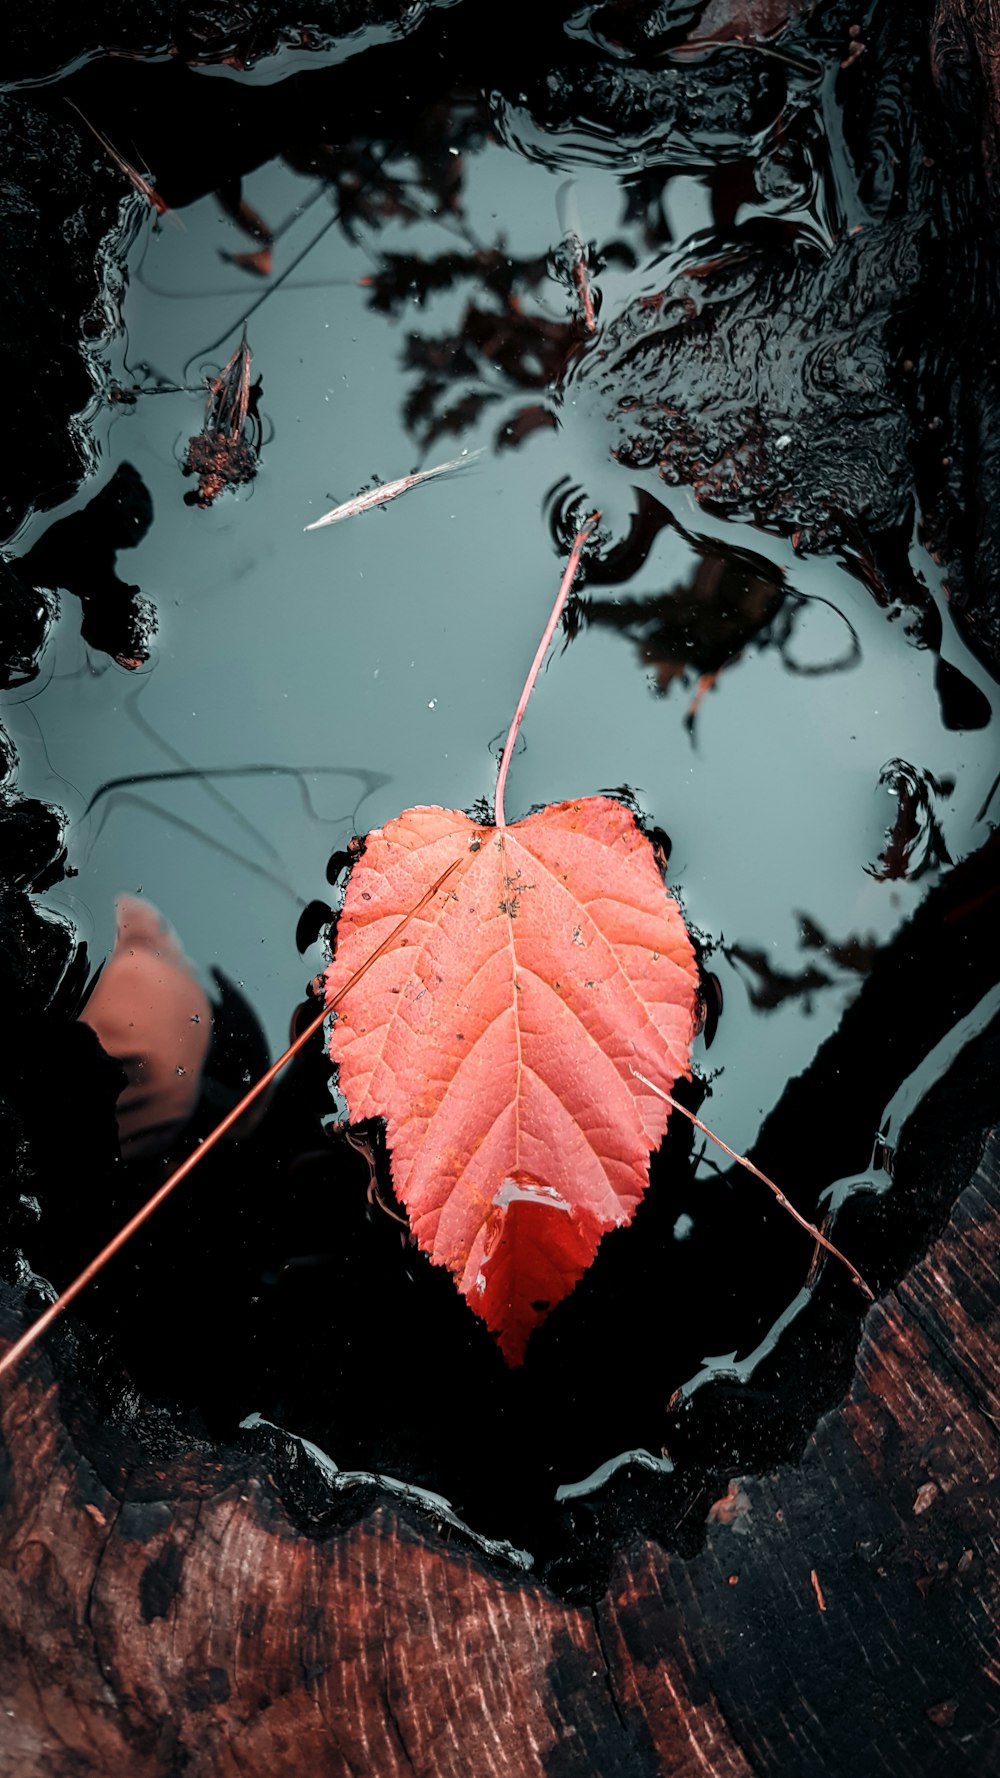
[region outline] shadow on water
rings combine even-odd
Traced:
[[[893,213],[872,203],[803,23],[798,66],[733,54],[725,72],[663,63],[658,111],[630,61],[611,114],[602,61],[587,62],[589,111],[531,77],[505,97],[458,67],[394,112],[391,138],[335,69],[265,87],[104,61],[61,84],[123,144],[141,141],[184,231],[153,230],[142,195],[125,190],[116,251],[128,274],[91,354],[98,467],[69,512],[31,528],[10,573],[51,602],[39,682],[14,688],[6,706],[25,791],[68,812],[31,882],[94,958],[113,955],[115,897],[146,896],[179,932],[178,982],[207,1008],[192,1081],[173,1086],[169,1154],[113,1157],[112,1088],[85,1023],[65,1033],[65,1053],[93,1088],[94,1188],[69,1185],[48,1113],[58,1082],[25,1064],[20,1125],[31,1136],[10,1234],[40,1274],[66,1280],[282,1046],[332,928],[356,836],[416,802],[472,809],[492,789],[491,737],[504,732],[576,526],[595,507],[603,513],[556,651],[535,692],[511,783],[521,809],[616,783],[660,836],[699,951],[711,1011],[684,1100],[782,1183],[812,1218],[837,1204],[836,1238],[879,1286],[896,1277],[942,1208],[920,1171],[891,1177],[885,1108],[936,1044],[950,1067],[978,1025],[996,857],[989,851],[994,686],[951,622],[938,569],[918,539],[912,401],[898,371],[898,340],[925,302],[927,184],[900,180]],[[632,1526],[678,1541],[716,1472],[789,1456],[842,1383],[857,1338],[861,1301],[765,1194],[675,1118],[632,1227],[606,1238],[595,1264],[510,1374],[483,1328],[400,1228],[379,1128],[352,1142],[319,1045],[298,1060],[254,1128],[209,1158],[80,1306],[141,1389],[226,1440],[253,1414],[313,1440],[340,1465],[441,1492],[476,1529],[530,1548],[572,1582],[590,1550]],[[483,450],[474,466],[315,537],[303,530],[332,503],[455,452]],[[63,1008],[84,1003],[85,951],[64,978]],[[171,1042],[147,1008],[149,1054]],[[217,160],[199,146],[214,118]],[[182,91],[190,127],[171,126]]]

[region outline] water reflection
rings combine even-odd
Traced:
[[[120,666],[133,670],[147,664],[157,623],[153,607],[137,586],[124,582],[116,572],[118,552],[137,547],[149,530],[153,519],[153,500],[142,477],[130,463],[122,462],[99,493],[81,510],[55,522],[18,564],[18,576],[29,585],[70,592],[82,602],[81,635],[92,647],[112,657]]]
[[[927,872],[953,862],[934,805],[948,800],[955,788],[954,780],[949,778],[939,782],[929,771],[919,771],[903,759],[892,759],[883,766],[879,775],[879,786],[898,802],[895,818],[885,832],[885,845],[878,861],[864,867],[879,882],[902,879],[917,880]]]
[[[845,634],[844,647],[828,658],[803,663],[791,647],[800,617],[815,601],[791,590],[783,571],[752,551],[727,547],[686,533],[656,499],[640,489],[628,533],[587,563],[587,585],[626,585],[645,564],[659,532],[670,527],[684,538],[696,562],[688,578],[661,592],[599,598],[587,593],[577,598],[570,620],[570,634],[587,625],[621,630],[632,641],[657,693],[666,694],[676,681],[693,689],[686,720],[690,730],[704,695],[715,686],[721,673],[751,650],[775,649],[789,673],[816,675],[848,670],[861,662],[861,642],[851,621],[829,604]],[[573,490],[557,489],[550,498],[551,523],[558,534],[579,504]]]
[[[768,948],[747,943],[724,943],[720,949],[746,985],[750,1005],[759,1011],[770,1012],[792,1000],[800,1001],[805,1015],[813,1013],[816,993],[824,988],[849,986],[851,977],[864,977],[871,971],[880,948],[873,936],[852,936],[842,942],[828,938],[818,923],[805,914],[799,914],[800,949],[822,953],[823,965],[811,959],[796,970],[783,969]]]

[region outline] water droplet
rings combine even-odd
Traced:
[[[431,699],[428,703],[428,709],[432,710],[436,708],[437,699]]]
[[[175,1072],[178,1077],[184,1076],[186,1072],[185,1068],[180,1065],[176,1065]]]

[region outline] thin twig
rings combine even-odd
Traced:
[[[853,1280],[869,1301],[875,1302],[874,1293],[854,1265],[817,1227],[802,1216],[777,1185],[750,1161],[733,1150],[701,1120],[672,1096],[633,1068],[631,1073],[672,1108],[680,1112],[730,1157],[760,1180],[772,1191],[779,1203],[813,1239],[846,1267]]]
[[[582,306],[584,327],[589,334],[594,334],[597,328],[595,308],[589,282],[587,265],[586,248],[580,243],[579,252],[573,263],[572,276]]]
[[[585,523],[576,536],[554,605],[521,694],[504,747],[498,771],[494,802],[494,826],[501,831],[507,827],[504,812],[504,793],[506,778],[522,720],[546,653],[559,620],[578,566],[583,547],[600,517],[600,513],[594,513]]]
[[[129,179],[133,186],[154,209],[158,216],[171,215],[170,207],[159,193],[89,120],[76,104],[68,97],[64,100],[76,113],[87,128],[110,156],[123,174]],[[179,219],[173,219],[179,227]]]
[[[327,1016],[394,942],[398,934],[431,900],[461,861],[454,859],[412,909],[408,911],[387,936],[353,974],[345,985],[299,1035],[279,1059],[273,1063],[235,1106],[61,1294],[0,1358],[0,1376],[11,1370],[46,1330],[160,1206],[175,1188],[241,1117],[247,1108],[261,1095],[287,1063],[298,1053],[321,1026]]]

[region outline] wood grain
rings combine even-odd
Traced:
[[[750,1774],[981,1774],[1000,1761],[1000,1591],[995,1554],[1000,1514],[1000,1412],[994,1356],[999,1327],[1000,1144],[993,1138],[940,1239],[869,1315],[848,1401],[821,1421],[799,1465],[733,1483],[708,1520],[703,1550],[687,1561],[646,1542],[619,1553],[610,1589],[593,1607],[571,1603],[387,1504],[347,1529],[311,1536],[294,1523],[260,1457],[192,1450],[158,1464],[104,1434],[98,1461],[87,1455],[44,1355],[27,1365],[2,1403],[0,1563],[0,1772],[7,1778],[73,1778],[82,1773],[242,1778],[251,1773],[507,1778],[746,1777]]]

